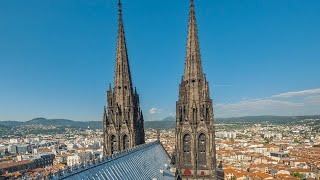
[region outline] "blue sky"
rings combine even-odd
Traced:
[[[320,114],[320,70],[320,0],[271,0],[267,1],[253,0],[235,1],[195,0],[200,44],[204,70],[210,83],[211,95],[215,104],[214,110],[217,117],[224,117],[250,115],[291,115]],[[77,120],[101,120],[106,98],[105,90],[113,80],[117,29],[117,1],[105,0],[54,0],[43,1],[39,0],[23,1],[11,0],[9,1],[0,1],[0,120],[28,120],[36,117],[59,118],[67,118]],[[165,0],[157,1],[143,0],[135,1],[123,0],[124,21],[129,57],[134,84],[138,89],[146,120],[157,120],[175,113],[175,104],[178,93],[178,88],[183,72],[189,5],[189,0]]]

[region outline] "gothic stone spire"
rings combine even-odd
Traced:
[[[133,93],[131,76],[129,63],[126,44],[123,21],[122,16],[122,5],[120,0],[118,2],[119,13],[118,32],[117,48],[116,53],[115,75],[114,76],[114,92],[117,97],[117,103],[122,106],[124,106],[126,101],[125,97],[132,98],[130,97]],[[127,101],[131,101],[131,99],[127,100]]]
[[[210,97],[209,84],[204,73],[203,74],[197,27],[195,13],[195,8],[193,0],[190,0],[190,7],[188,31],[184,74],[179,89],[179,98],[176,104],[176,166],[182,177],[191,177],[195,179],[199,178],[204,179],[216,179],[215,133],[213,118],[213,104]]]
[[[195,8],[193,0],[191,0],[190,3],[189,21],[188,30],[188,35],[186,51],[185,69],[184,74],[184,80],[189,80],[197,79],[201,78],[202,74],[202,68],[199,43],[197,27],[196,20],[195,12]]]
[[[118,2],[119,13],[118,34],[116,53],[116,58],[114,80],[114,87],[109,86],[109,90],[107,92],[107,102],[108,106],[104,116],[104,155],[109,155],[122,150],[144,143],[144,136],[143,121],[144,123],[142,112],[140,108],[139,96],[136,90],[133,91],[133,88],[129,63],[126,44],[122,14],[122,5],[120,0]]]

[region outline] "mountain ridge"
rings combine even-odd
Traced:
[[[39,118],[35,118],[24,122],[18,121],[0,121],[0,126],[4,128],[8,128],[17,126],[30,125],[56,126],[67,128],[80,128],[84,129],[88,128],[93,129],[102,129],[103,125],[102,121],[77,121],[66,119],[53,119]],[[320,115],[293,116],[281,116],[265,115],[263,116],[246,116],[242,117],[220,118],[216,118],[215,121],[217,123],[262,123],[266,122],[278,124],[297,123],[303,120],[308,119],[320,119]],[[162,129],[171,128],[175,128],[175,117],[170,116],[158,121],[145,121],[145,128],[158,128]]]
[[[169,116],[165,118],[160,121],[176,121],[176,118],[172,116]]]

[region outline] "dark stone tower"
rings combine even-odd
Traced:
[[[144,123],[142,112],[139,103],[139,96],[135,88],[133,88],[127,51],[122,16],[122,6],[120,0],[118,4],[119,8],[119,17],[118,36],[116,54],[116,59],[114,81],[114,86],[112,90],[111,83],[107,92],[107,101],[108,107],[104,109],[104,116],[103,120],[104,124],[104,155],[110,155],[116,152],[142,144],[145,142]]]
[[[190,0],[190,12],[187,43],[184,75],[181,83],[179,87],[179,98],[176,104],[176,167],[183,179],[187,178],[190,179],[216,179],[216,159],[215,140],[214,117],[212,100],[210,97],[209,84],[204,73],[203,74],[198,36],[195,13],[195,9],[193,0]]]

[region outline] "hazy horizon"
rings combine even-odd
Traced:
[[[102,121],[102,119],[100,120],[79,120],[75,119],[61,118],[52,118],[40,117],[36,117],[31,119],[25,120],[1,120],[0,118],[0,122],[6,121],[10,121],[25,122],[36,119],[44,119],[53,120],[60,119],[65,120],[78,121],[82,122],[97,121]],[[311,115],[299,115],[295,116],[285,115],[264,115],[250,116],[246,116],[228,117],[219,117],[214,119],[223,119],[234,118],[251,117],[269,117],[273,116],[278,117],[290,117],[307,116],[320,116],[320,114],[313,114]],[[162,121],[166,118],[170,117],[177,118],[174,116],[169,116],[162,119],[154,120],[143,119],[148,122],[157,121]]]

